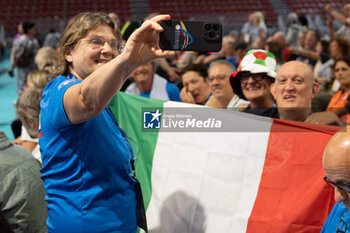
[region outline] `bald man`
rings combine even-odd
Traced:
[[[336,232],[350,232],[350,158],[350,125],[335,134],[328,143],[325,149],[323,157],[323,165],[326,175],[324,179],[328,184],[334,188],[334,196],[336,203],[332,211],[329,215],[322,229],[321,233]]]
[[[282,65],[277,72],[275,82],[271,85],[270,89],[273,96],[276,101],[280,119],[299,121],[304,121],[311,112],[311,107],[312,99],[315,97],[319,90],[319,85],[314,81],[313,77],[313,73],[310,67],[307,65],[298,61],[290,61]]]

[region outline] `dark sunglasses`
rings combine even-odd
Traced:
[[[247,84],[250,77],[252,77],[255,82],[259,82],[263,80],[266,75],[264,74],[259,73],[259,74],[244,73],[244,74],[239,75],[241,84]]]

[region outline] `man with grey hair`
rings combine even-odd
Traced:
[[[144,97],[153,99],[177,101],[181,102],[180,93],[179,89],[172,83],[168,82],[167,80],[160,76],[155,73],[155,62],[153,61],[146,64],[142,65],[135,69],[133,73],[129,76],[134,79],[135,82],[131,84],[126,88],[125,92],[129,94],[138,95]]]
[[[312,99],[315,97],[319,90],[319,85],[314,81],[313,77],[313,73],[310,67],[302,62],[295,61],[291,61],[282,65],[279,69],[276,74],[276,78],[274,82],[271,86],[271,92],[277,104],[278,111],[280,119],[299,121],[304,121],[311,113],[311,109]]]
[[[233,91],[230,85],[230,75],[235,72],[235,68],[230,62],[223,60],[218,60],[211,63],[208,70],[208,79],[209,87],[213,95],[218,101],[220,103],[222,108],[237,110],[246,106],[250,103],[249,102],[239,98]]]

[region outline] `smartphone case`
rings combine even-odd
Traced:
[[[167,21],[163,21],[160,23],[164,30],[160,35],[159,45],[161,49],[165,50],[186,51],[209,52],[216,52],[220,50],[222,46],[222,26],[220,23],[210,22],[190,21],[184,20],[171,20]]]

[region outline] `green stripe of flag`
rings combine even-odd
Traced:
[[[146,132],[142,131],[143,123],[143,110],[146,108],[158,108],[161,112],[165,101],[148,99],[141,97],[120,92],[111,100],[109,105],[120,126],[135,142],[129,140],[134,149],[136,156],[139,150],[140,153],[137,157],[135,167],[136,165],[136,174],[141,184],[145,207],[147,209],[151,198],[152,192],[151,178],[152,170],[153,156],[158,136],[158,131]],[[129,112],[136,113],[131,115],[130,116]],[[142,151],[138,149],[142,147]]]

